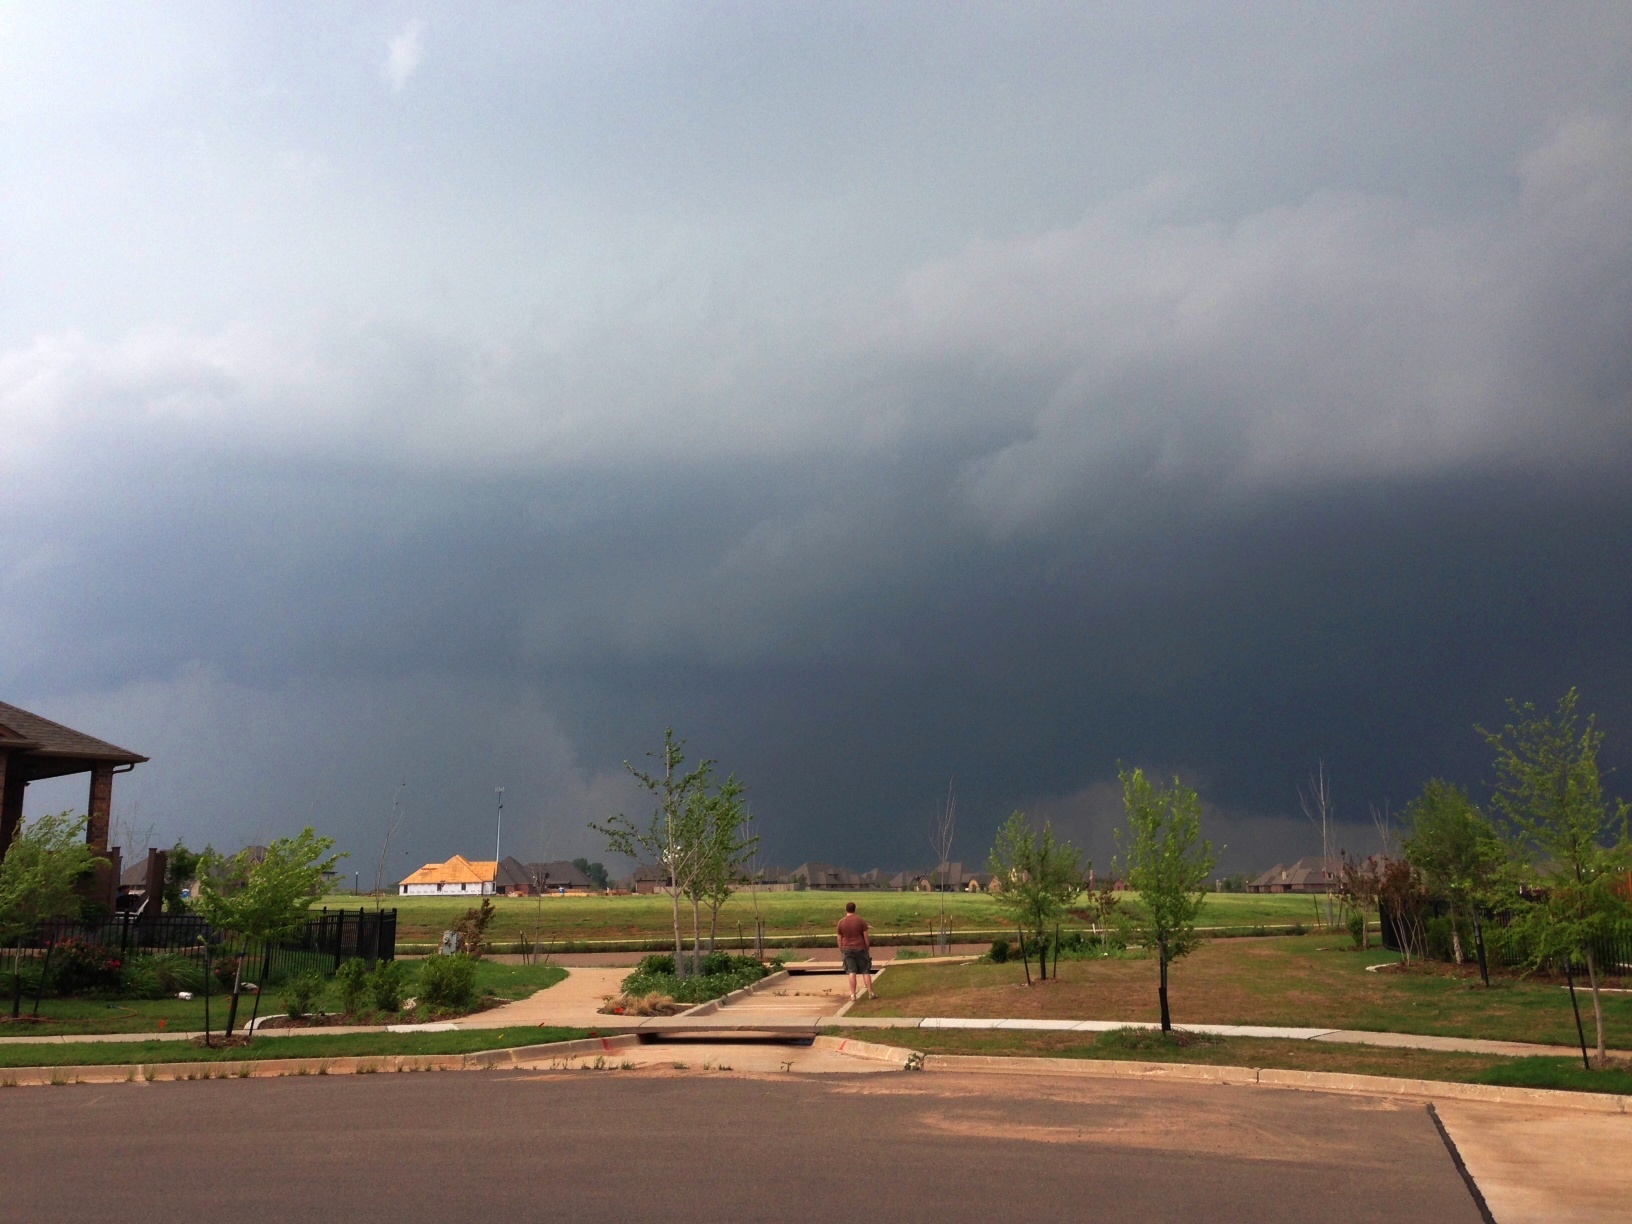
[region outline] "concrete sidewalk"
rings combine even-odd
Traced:
[[[940,1017],[858,1017],[841,1014],[849,997],[827,965],[790,965],[790,969],[816,970],[729,1002],[709,1014],[645,1017],[605,1015],[598,1011],[607,997],[617,994],[626,969],[602,966],[571,968],[565,980],[522,1000],[456,1020],[432,1024],[256,1030],[258,1037],[389,1032],[408,1033],[538,1026],[579,1027],[603,1032],[746,1033],[805,1037],[833,1027],[885,1030],[1004,1030],[1054,1032],[1104,1032],[1126,1027],[1157,1030],[1152,1022]],[[1511,1056],[1579,1057],[1578,1047],[1404,1033],[1257,1025],[1183,1024],[1182,1029],[1227,1037],[1267,1038]],[[4,1037],[0,1044],[171,1041],[193,1039],[203,1033],[168,1032]]]

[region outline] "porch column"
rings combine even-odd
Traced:
[[[10,753],[0,751],[0,858],[3,858],[20,824],[23,808],[24,791],[27,785],[20,768],[8,769]]]
[[[109,848],[108,842],[111,810],[111,795],[113,780],[113,765],[97,765],[92,767],[87,805],[87,816],[86,843],[96,852],[106,854]]]

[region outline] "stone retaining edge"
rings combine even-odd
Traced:
[[[677,1014],[675,1018],[686,1017],[699,1017],[711,1015],[722,1007],[764,989],[787,980],[790,975],[787,970],[783,969],[769,975],[750,985],[728,993],[719,998],[703,1002]]]
[[[1632,1098],[1627,1096],[1338,1073],[1197,1064],[1042,1058],[1019,1056],[929,1054],[921,1061],[924,1070],[1000,1073],[1059,1074],[1085,1077],[1177,1080],[1232,1085],[1448,1100],[1533,1105],[1600,1114],[1632,1114]]]

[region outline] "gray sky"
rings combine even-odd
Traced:
[[[339,835],[369,878],[399,782],[408,815],[386,877],[426,857],[491,848],[494,786],[507,787],[507,852],[598,853],[584,821],[637,803],[620,764],[656,745],[667,722],[747,781],[772,859],[902,865],[926,858],[925,823],[953,775],[962,797],[961,856],[976,861],[1011,807],[1049,816],[1107,861],[1119,762],[1179,773],[1202,791],[1227,867],[1251,869],[1313,849],[1295,787],[1324,758],[1355,849],[1369,849],[1368,805],[1400,805],[1433,773],[1483,788],[1486,755],[1471,727],[1498,720],[1508,696],[1550,701],[1573,683],[1605,722],[1613,762],[1632,762],[1632,8],[1478,5],[503,6],[7,6],[0,29],[0,694],[154,757],[116,788],[116,815],[139,832],[227,846],[316,824]],[[29,811],[83,804],[78,785],[34,787]]]

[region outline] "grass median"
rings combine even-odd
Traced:
[[[546,945],[603,941],[672,941],[672,917],[669,898],[661,895],[524,898],[490,897],[497,913],[488,933],[492,951],[505,952],[520,935],[538,930]],[[759,894],[758,912],[770,937],[830,938],[847,902],[853,900],[879,936],[914,935],[927,939],[931,926],[939,921],[943,897],[934,893],[805,891]],[[1240,928],[1314,922],[1315,908],[1310,897],[1290,895],[1208,894],[1200,919],[1201,925]],[[397,938],[400,943],[434,943],[479,899],[470,897],[388,897],[398,914]],[[944,895],[949,920],[955,931],[1011,931],[1010,918],[991,895],[956,893]],[[756,909],[753,897],[745,891],[735,894],[722,909],[717,930],[718,947],[735,952],[752,947]],[[354,899],[332,895],[321,902],[330,909]],[[684,915],[685,934],[690,939],[690,909]]]
[[[405,1034],[381,1033],[261,1037],[246,1045],[206,1047],[183,1041],[53,1044],[21,1043],[0,1047],[0,1069],[48,1066],[91,1066],[258,1061],[272,1059],[457,1054],[573,1040],[591,1035],[585,1028],[542,1027]]]
[[[1560,982],[1500,973],[1486,989],[1473,967],[1420,962],[1403,971],[1392,952],[1354,952],[1346,936],[1329,935],[1208,941],[1171,968],[1170,993],[1174,1023],[1244,1024],[1366,1030],[1494,1039],[1571,1046],[1578,1040],[1568,994]],[[878,999],[857,1004],[852,1015],[1097,1020],[1151,1022],[1159,1020],[1156,962],[1142,954],[1060,961],[1058,979],[1027,986],[1021,964],[895,964],[878,980]],[[1632,994],[1605,994],[1606,1025],[1611,1047],[1632,1047]]]
[[[1160,1032],[1042,1033],[1019,1030],[915,1030],[884,1036],[876,1029],[832,1029],[832,1035],[864,1041],[899,1044],[927,1054],[976,1055],[1113,1060],[1266,1068],[1632,1095],[1632,1065],[1588,1072],[1577,1059],[1536,1057],[1530,1058],[1274,1039],[1242,1038],[1206,1038],[1183,1045],[1163,1040]]]

